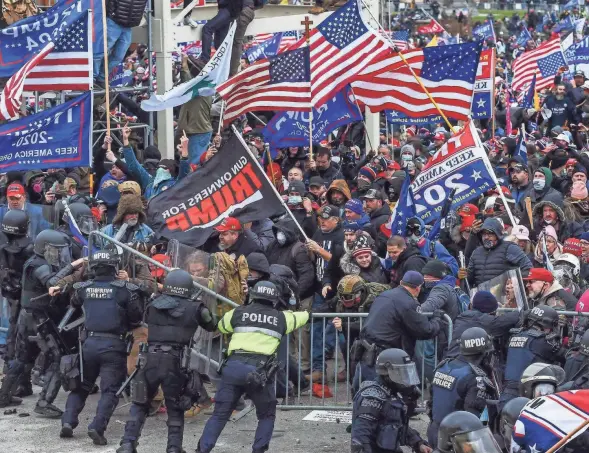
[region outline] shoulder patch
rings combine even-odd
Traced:
[[[73,283],[73,289],[76,290],[85,288],[93,284],[94,283],[90,280],[86,281]]]
[[[126,281],[122,280],[115,280],[111,282],[110,281],[110,285],[120,288],[124,288],[127,283]]]
[[[365,398],[374,398],[382,401],[386,401],[391,395],[382,387],[373,381],[365,381],[362,385],[363,388],[360,389],[360,395]]]

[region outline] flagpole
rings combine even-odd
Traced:
[[[386,32],[382,26],[372,13],[367,5],[364,0],[360,0],[372,18],[378,25],[378,26],[388,40],[394,50],[409,69],[412,75],[418,83],[424,92],[428,97],[430,101],[438,111],[452,132],[456,132],[446,116],[437,103],[433,98],[421,80],[416,74],[413,69],[409,64],[399,49],[394,43],[388,36]]]
[[[108,45],[107,36],[106,1],[102,0],[102,7],[103,15],[102,13],[103,36],[104,58],[105,89],[105,101],[106,123],[106,130],[107,128],[106,136],[110,137],[111,133],[110,112],[109,74],[108,65]],[[107,150],[110,151],[111,149],[111,143],[107,143]],[[151,53],[149,57],[151,60]]]
[[[305,239],[305,241],[309,241],[309,239],[305,232],[294,216],[292,212],[288,207],[282,198],[282,197],[276,188],[271,182],[260,164],[258,160],[252,153],[242,136],[233,124],[231,126],[234,133],[238,138],[244,148],[249,155],[256,164],[262,173],[264,177],[268,182],[281,204],[285,209],[287,213],[292,219],[302,235]]]
[[[225,109],[225,102],[222,98],[221,103],[222,101],[221,107],[219,123],[217,134],[219,134],[220,135],[222,127],[224,111]]]
[[[313,160],[313,107],[312,102],[310,106],[309,119],[309,156],[310,160]],[[307,47],[310,47],[310,25],[312,25],[314,21],[310,21],[308,16],[305,16],[305,18],[301,23],[305,28],[305,36]]]

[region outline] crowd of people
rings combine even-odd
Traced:
[[[260,118],[271,119],[271,111],[238,120],[238,128],[283,200],[283,214],[243,223],[238,211],[222,219],[203,245],[177,244],[158,234],[148,220],[147,206],[222,151],[232,133],[228,127],[215,135],[213,96],[196,97],[177,110],[177,148],[171,160],[156,146],[146,146],[127,124],[115,133],[122,146],[108,136],[93,149],[93,167],[5,173],[0,178],[0,272],[2,295],[8,302],[10,317],[3,355],[4,377],[0,391],[0,408],[16,405],[34,394],[33,383],[42,387],[34,411],[41,416],[61,419],[60,438],[72,438],[87,400],[100,376],[100,400],[87,432],[95,445],[107,445],[106,428],[123,392],[134,402],[117,453],[136,453],[146,416],[165,410],[168,417],[168,453],[182,453],[184,418],[214,404],[214,410],[199,440],[197,452],[211,452],[234,409],[242,407],[244,396],[253,402],[259,422],[252,452],[268,451],[276,416],[277,398],[323,395],[334,380],[353,394],[352,453],[397,452],[405,445],[420,453],[541,451],[519,419],[530,400],[589,386],[589,240],[589,147],[587,138],[589,83],[583,71],[558,70],[553,86],[540,93],[541,110],[520,107],[509,87],[512,60],[551,36],[559,18],[545,20],[531,9],[525,16],[495,20],[496,40],[485,43],[497,50],[495,121],[477,121],[477,129],[499,183],[480,197],[449,210],[437,236],[419,215],[408,219],[403,234],[392,234],[389,221],[399,203],[404,180],[415,178],[454,133],[445,124],[390,126],[384,120],[378,143],[372,149],[362,122],[339,127],[329,139],[312,146],[270,149],[261,132]],[[204,29],[202,56],[182,56],[177,70],[183,81],[197,76],[210,57],[211,43],[219,43],[232,19],[239,23],[231,61],[231,75],[247,64],[241,57],[246,26],[253,20],[256,3],[228,1]],[[128,51],[131,26],[139,26],[146,0],[107,1],[108,33],[115,64],[126,58],[137,74],[148,67],[146,45]],[[420,433],[408,426],[409,418],[420,411],[420,400],[427,400],[428,433]],[[191,355],[193,347],[212,356],[224,351],[219,367],[197,365]],[[589,438],[583,433],[565,446],[570,453],[586,452]],[[131,97],[119,94],[127,116],[145,115]],[[516,153],[520,130],[526,131],[527,158]],[[69,393],[64,410],[54,404],[61,387]],[[99,57],[94,76],[97,89],[105,83]],[[398,14],[392,26],[412,30],[413,24]],[[523,47],[515,40],[524,27],[533,37]],[[423,47],[429,40],[412,32],[410,46]],[[188,16],[183,23],[194,28],[197,24]],[[569,14],[583,16],[577,7]]]

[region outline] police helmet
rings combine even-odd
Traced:
[[[461,336],[460,341],[460,354],[463,356],[471,356],[487,354],[493,350],[493,344],[491,338],[483,328],[477,327],[472,327],[465,330]]]
[[[416,385],[420,383],[415,363],[412,361],[410,356],[402,349],[390,348],[381,352],[376,359],[375,368],[378,375],[383,376],[399,386],[408,387]]]
[[[249,291],[250,300],[253,301],[270,303],[274,305],[278,304],[280,300],[280,294],[277,286],[273,283],[267,280],[263,280],[255,284],[255,286]]]
[[[579,352],[585,356],[589,356],[589,330],[586,330],[581,338],[579,345]]]
[[[35,239],[33,249],[35,254],[44,258],[51,266],[64,266],[71,263],[71,255],[70,251],[71,243],[67,235],[58,231],[50,229],[47,229],[40,232]]]
[[[524,397],[517,397],[506,403],[501,412],[500,417],[500,423],[499,430],[506,446],[510,446],[513,432],[513,428],[523,408],[531,399]]]
[[[344,307],[349,308],[358,307],[366,298],[368,290],[365,280],[358,275],[345,275],[340,281],[337,287],[337,292],[339,300],[341,301]]]
[[[553,308],[547,305],[540,304],[542,305],[538,305],[531,310],[528,315],[528,325],[533,326],[538,326],[544,328],[549,328],[553,329],[558,326],[559,317],[557,311]]]
[[[119,270],[119,266],[120,260],[119,256],[110,250],[100,250],[95,252],[90,256],[88,266],[90,271],[95,273],[97,269],[111,268],[110,269],[114,276]]]
[[[85,235],[89,235],[94,230],[98,229],[98,224],[94,216],[90,207],[85,204],[80,202],[76,202],[68,205],[70,211],[73,218],[81,232]],[[66,213],[66,219],[69,223],[69,217]]]
[[[530,365],[525,369],[520,380],[519,391],[519,395],[532,399],[544,395],[551,394],[556,391],[556,387],[564,381],[565,377],[565,373],[563,369],[556,365],[552,365],[537,362]]]
[[[442,453],[454,453],[452,438],[456,435],[460,433],[475,431],[484,428],[484,426],[480,419],[472,413],[464,411],[455,411],[443,418],[439,426],[437,444],[437,449]]]
[[[29,218],[27,213],[23,210],[14,209],[6,212],[2,220],[0,228],[3,233],[12,235],[17,236],[26,236],[28,232],[29,222]]]
[[[180,269],[174,269],[168,273],[164,281],[162,293],[167,295],[185,298],[190,298],[194,291],[193,277],[187,271]]]

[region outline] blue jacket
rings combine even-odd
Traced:
[[[190,173],[190,167],[188,159],[180,159],[180,165],[177,178],[172,178],[162,181],[155,188],[153,184],[154,177],[150,175],[138,161],[131,147],[123,147],[122,152],[126,163],[130,172],[137,178],[146,198],[148,200],[158,195],[162,192],[172,187],[179,181]]]
[[[52,229],[53,225],[45,217],[43,213],[43,206],[25,202],[24,211],[26,211],[29,218],[29,228],[28,235],[33,241],[40,232],[46,229]],[[0,222],[2,221],[4,216],[9,210],[8,205],[0,205]]]
[[[148,243],[152,241],[154,234],[153,230],[149,226],[144,223],[140,223],[134,231],[133,238],[130,242],[137,243]],[[111,223],[100,230],[105,234],[110,237],[114,238],[119,230],[119,227],[116,227]]]

